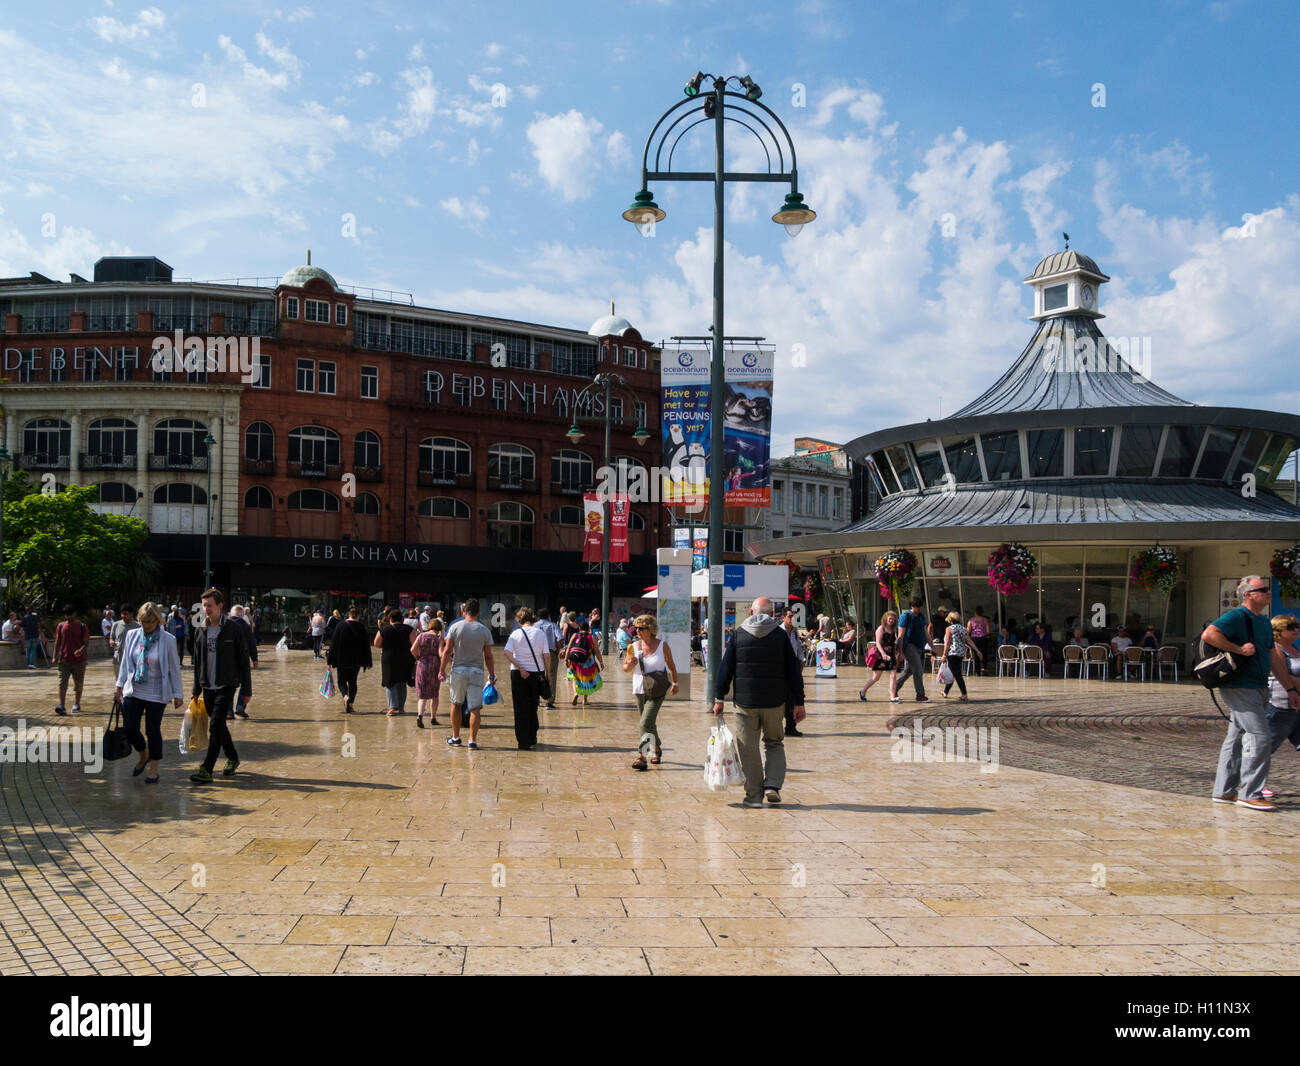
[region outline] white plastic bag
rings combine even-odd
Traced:
[[[277,651],[288,651],[288,643],[287,638],[282,637],[279,642],[274,646]]]
[[[179,738],[179,750],[182,755],[188,754],[189,750],[189,742],[194,720],[193,712],[188,707],[183,717]]]
[[[710,790],[714,791],[725,786],[745,783],[740,764],[738,750],[734,736],[725,723],[720,722],[712,727],[706,753],[705,780]]]
[[[954,675],[949,665],[945,660],[938,671],[937,678],[938,682],[942,684],[952,684],[954,681]]]

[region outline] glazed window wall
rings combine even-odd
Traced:
[[[982,480],[981,469],[974,436],[944,438],[943,445],[949,470],[958,484],[978,483]]]
[[[1210,427],[1201,458],[1196,471],[1197,478],[1212,479],[1222,479],[1226,472],[1227,466],[1239,436],[1238,430]]]
[[[1149,477],[1152,473],[1163,427],[1158,425],[1127,425],[1122,428],[1117,475],[1123,477]]]
[[[935,439],[915,442],[912,446],[920,474],[925,487],[932,487],[944,485],[945,470],[939,444]]]
[[[1075,477],[1094,476],[1104,476],[1109,474],[1112,445],[1114,438],[1114,427],[1082,427],[1074,429],[1074,473]]]
[[[1187,478],[1191,476],[1205,428],[1197,426],[1182,426],[1170,425],[1167,430],[1159,473],[1161,477]]]
[[[906,446],[899,445],[887,449],[887,457],[892,465],[892,469],[903,491],[914,491],[917,487],[916,480],[911,466],[908,460]]]
[[[1056,478],[1063,476],[1064,468],[1064,429],[1058,429],[1025,431],[1028,449],[1029,471],[1031,477]]]
[[[1005,432],[981,436],[981,442],[989,481],[1022,480],[1022,475],[1019,432]]]

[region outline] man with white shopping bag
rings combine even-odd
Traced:
[[[753,601],[750,617],[739,626],[727,644],[717,674],[713,712],[716,716],[723,712],[725,696],[735,680],[734,704],[737,717],[737,741],[746,794],[742,805],[747,808],[761,808],[765,797],[769,804],[779,804],[787,767],[783,731],[787,700],[793,701],[793,716],[796,723],[805,717],[804,690],[800,666],[787,635],[772,614],[772,602],[764,596]],[[759,746],[760,735],[767,765]]]

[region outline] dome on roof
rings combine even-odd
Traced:
[[[302,287],[314,279],[320,279],[326,281],[336,292],[339,287],[334,278],[322,268],[308,264],[296,267],[286,273],[281,279],[279,284],[285,286]]]
[[[611,313],[598,319],[591,327],[588,332],[590,336],[599,337],[610,335],[616,335],[621,336],[633,328],[625,318]]]
[[[1093,259],[1074,250],[1067,250],[1052,254],[1040,261],[1025,281],[1029,282],[1034,280],[1075,270],[1082,270],[1093,274],[1102,279],[1109,280],[1107,276],[1102,273]]]

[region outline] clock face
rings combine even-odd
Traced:
[[[1091,285],[1084,285],[1081,290],[1081,298],[1082,304],[1086,307],[1092,307],[1094,300],[1094,293]]]

